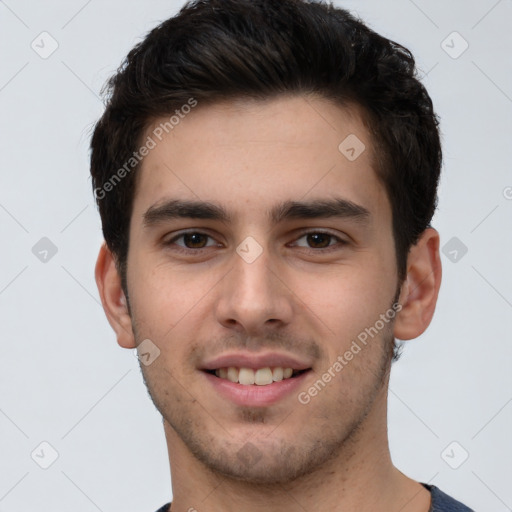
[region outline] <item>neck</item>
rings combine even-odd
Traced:
[[[382,400],[378,400],[363,424],[339,449],[332,458],[315,471],[298,478],[286,484],[264,485],[232,479],[212,471],[195,458],[167,422],[164,423],[171,467],[173,495],[172,512],[193,511],[207,512],[222,511],[229,512],[243,510],[247,512],[259,511],[276,512],[292,508],[303,509],[308,511],[397,510],[404,512],[427,512],[430,504],[430,493],[418,483],[406,477],[393,466],[389,451],[387,432],[387,400],[385,395]]]

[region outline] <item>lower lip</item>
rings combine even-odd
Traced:
[[[220,378],[207,372],[203,372],[205,376],[218,393],[238,406],[255,407],[262,407],[274,404],[291,394],[303,385],[305,379],[310,371],[305,371],[296,377],[285,379],[281,381],[266,385],[261,386],[255,385],[244,385]]]

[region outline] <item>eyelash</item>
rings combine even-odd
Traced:
[[[302,232],[299,237],[295,239],[295,242],[309,235],[316,234],[326,235],[337,242],[337,243],[329,245],[323,248],[315,248],[299,246],[300,247],[307,252],[318,254],[319,252],[326,253],[336,250],[349,243],[338,236],[326,231],[320,230],[309,230],[311,231]],[[205,249],[216,247],[215,245],[197,248],[189,248],[175,244],[176,241],[187,235],[194,234],[201,235],[213,240],[213,236],[200,231],[192,230],[190,231],[182,232],[169,240],[164,242],[164,246],[174,246],[173,249],[178,252],[186,254],[196,254]]]

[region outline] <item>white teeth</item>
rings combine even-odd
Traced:
[[[227,370],[227,379],[232,382],[235,383],[239,382],[238,381],[239,375],[238,369],[234,367],[229,367]]]
[[[283,374],[284,372],[282,367],[277,367],[273,369],[272,375],[273,381],[277,382],[283,380],[284,375]]]
[[[273,377],[272,370],[268,367],[266,368],[258,369],[255,373],[254,381],[256,385],[267,385],[272,383],[273,381]]]
[[[250,385],[254,384],[255,380],[255,374],[254,370],[247,368],[240,368],[239,373],[238,380],[240,384],[245,385]]]
[[[275,368],[266,367],[255,370],[248,368],[244,368],[228,367],[215,370],[215,375],[220,378],[229,380],[230,382],[237,383],[244,385],[251,385],[255,384],[261,386],[272,384],[274,382],[278,382],[292,377],[293,372],[292,368],[275,367]]]

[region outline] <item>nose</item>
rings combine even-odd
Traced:
[[[276,266],[272,264],[268,252],[264,251],[255,261],[249,262],[245,260],[237,253],[233,253],[233,265],[231,270],[224,278],[219,291],[220,295],[216,303],[216,317],[219,323],[227,328],[236,330],[247,335],[256,336],[262,335],[269,330],[275,330],[288,325],[291,321],[293,310],[293,293],[286,285]]]

